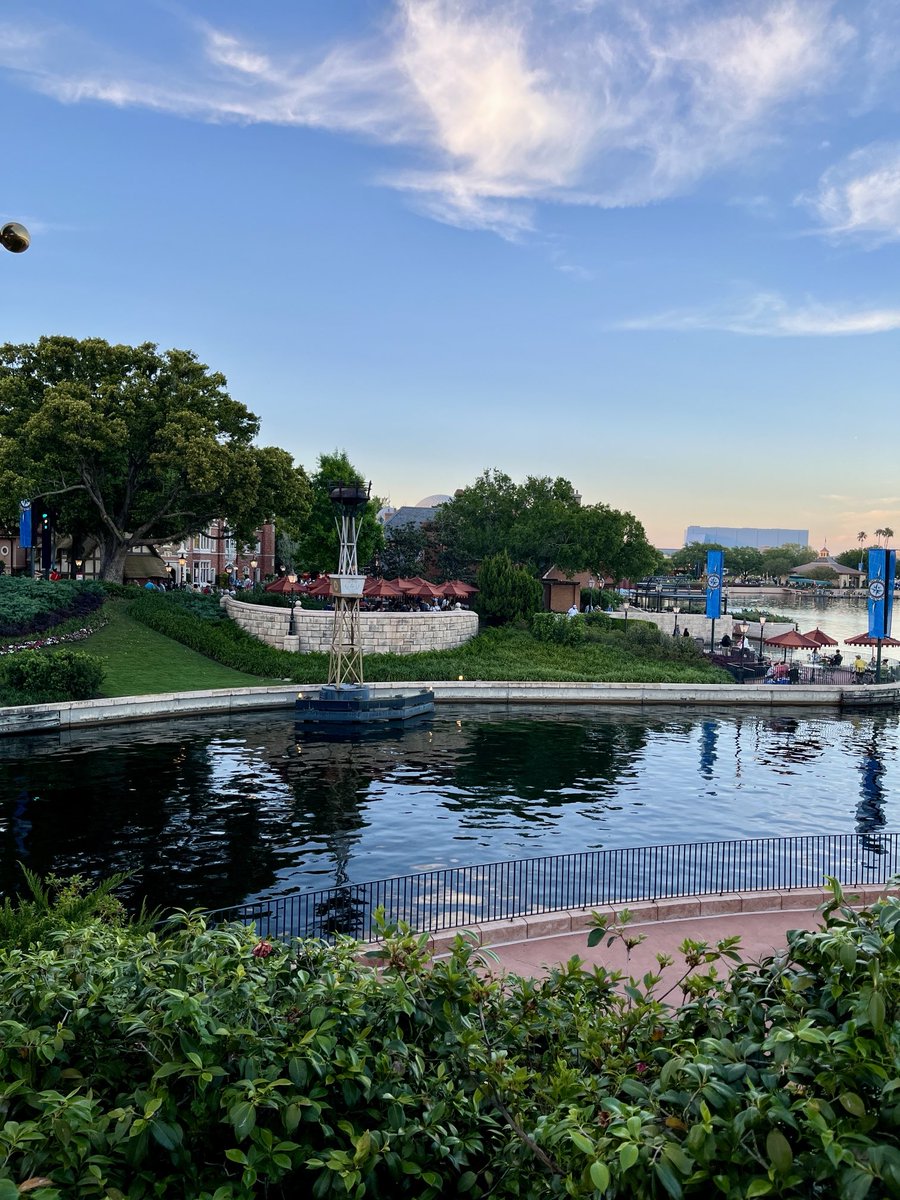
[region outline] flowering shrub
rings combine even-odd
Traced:
[[[72,617],[84,617],[98,609],[106,597],[103,589],[98,583],[61,580],[54,582],[4,575],[0,575],[0,635],[13,636],[45,631]]]
[[[88,626],[84,626],[71,632],[23,640],[0,645],[0,657],[26,650],[36,650],[85,640],[108,623],[108,618],[98,617]]]

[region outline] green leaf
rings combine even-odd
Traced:
[[[19,1190],[15,1183],[8,1179],[0,1179],[0,1200],[19,1200]]]
[[[768,1133],[766,1140],[766,1148],[770,1159],[779,1173],[786,1173],[790,1168],[793,1162],[793,1154],[788,1140],[780,1130],[774,1129]]]
[[[456,1189],[461,1193],[469,1192],[475,1185],[477,1177],[474,1171],[467,1171],[461,1176]]]
[[[844,1092],[839,1097],[839,1101],[846,1111],[857,1118],[861,1118],[865,1116],[865,1106],[863,1101],[858,1094],[850,1092]]]
[[[630,1169],[638,1161],[639,1155],[639,1148],[634,1142],[627,1142],[622,1144],[619,1150],[619,1155],[620,1167],[623,1173]]]
[[[746,1191],[745,1196],[750,1200],[754,1197],[763,1196],[768,1194],[772,1191],[774,1186],[771,1180],[767,1178],[757,1178],[751,1182]]]
[[[231,1161],[243,1165],[247,1163],[247,1157],[244,1152],[237,1148],[231,1148],[225,1151],[225,1157]]]
[[[669,1195],[673,1197],[673,1200],[681,1200],[682,1194],[682,1189],[679,1181],[669,1165],[665,1160],[658,1160],[654,1165],[654,1172],[661,1183]]]
[[[608,1169],[605,1164],[598,1160],[591,1164],[589,1175],[592,1183],[596,1190],[603,1192],[610,1186],[610,1174]]]
[[[873,991],[869,1000],[868,1009],[868,1015],[870,1023],[875,1031],[880,1031],[884,1025],[886,1012],[884,999],[880,992]]]
[[[164,1149],[171,1150],[182,1143],[182,1129],[177,1125],[154,1119],[150,1124],[150,1129],[153,1137]]]
[[[581,1132],[576,1130],[571,1132],[571,1137],[573,1142],[579,1150],[586,1154],[591,1154],[595,1153],[595,1144],[586,1136]]]

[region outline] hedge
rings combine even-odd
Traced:
[[[0,679],[13,694],[12,702],[18,704],[48,703],[90,699],[98,694],[104,677],[104,667],[101,659],[80,651],[64,649],[47,653],[36,650],[24,650],[3,660],[0,664]]]
[[[900,958],[896,942],[900,905],[894,898],[856,915],[835,891],[821,931],[789,933],[786,954],[738,965],[734,941],[687,942],[671,1009],[657,974],[629,980],[573,959],[540,981],[484,972],[484,956],[462,935],[448,959],[431,963],[426,940],[400,930],[383,945],[379,971],[359,961],[355,943],[267,943],[243,926],[209,927],[199,914],[182,914],[153,932],[94,921],[62,924],[35,946],[0,952],[0,1060],[4,1113],[0,1136],[0,1197],[15,1196],[19,1182],[42,1199],[282,1200],[307,1194],[323,1200],[457,1197],[540,1200],[548,1197],[733,1200],[764,1196],[855,1200],[900,1195]],[[606,928],[599,918],[590,939],[631,938],[626,925]]]

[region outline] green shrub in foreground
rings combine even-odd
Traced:
[[[9,656],[3,663],[0,672],[7,688],[17,695],[19,703],[44,703],[88,699],[98,694],[104,675],[102,660],[81,651],[62,649],[48,653],[32,650],[21,651]]]
[[[627,982],[601,968],[585,973],[576,958],[541,981],[486,976],[470,941],[461,936],[449,960],[430,965],[425,940],[401,931],[384,945],[381,972],[359,963],[355,944],[272,946],[239,925],[210,930],[198,915],[182,916],[155,934],[98,924],[62,928],[42,948],[0,952],[0,1074],[5,1112],[0,1135],[0,1180],[51,1179],[42,1197],[213,1200],[416,1197],[628,1198],[877,1197],[900,1195],[900,1085],[898,1081],[900,969],[896,942],[900,905],[894,898],[858,915],[843,907],[837,892],[822,931],[791,933],[788,954],[717,976],[715,964],[734,957],[733,942],[683,944],[685,962],[667,1008],[658,975]],[[600,918],[590,940],[627,936],[627,930],[604,929]]]

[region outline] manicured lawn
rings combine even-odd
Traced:
[[[274,679],[265,679],[238,671],[215,662],[132,619],[128,613],[129,603],[115,599],[107,603],[105,609],[110,623],[76,647],[104,659],[105,673],[102,695],[119,696],[246,686],[263,686],[281,681]]]

